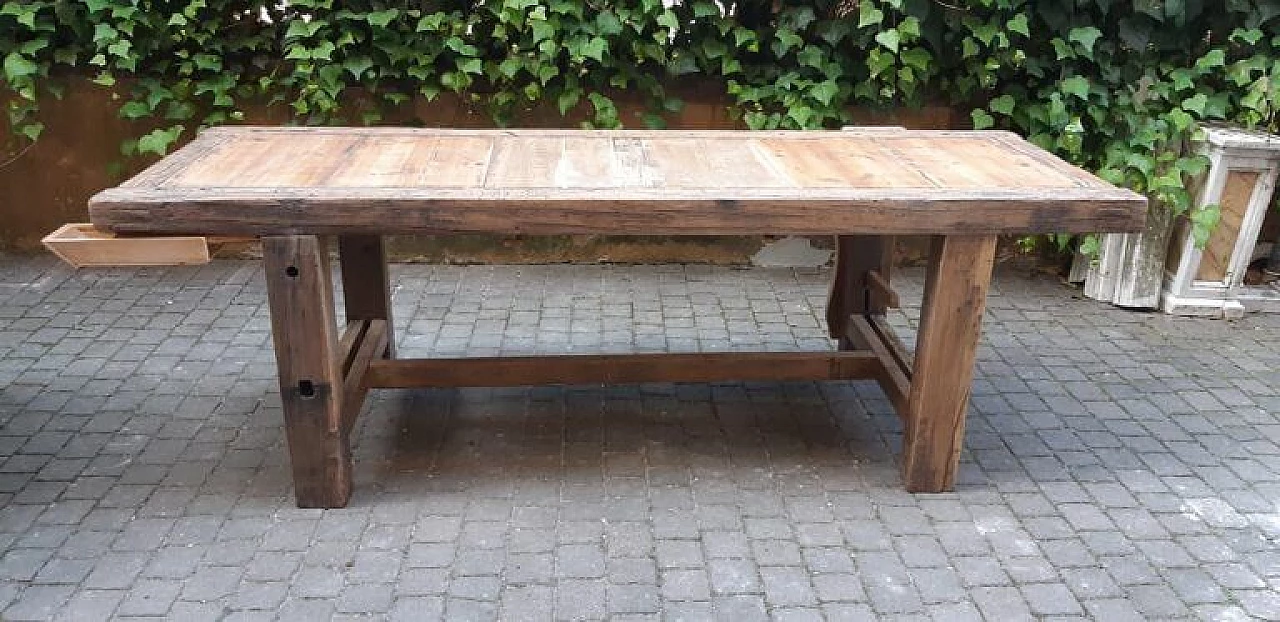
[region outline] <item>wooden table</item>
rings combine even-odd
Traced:
[[[94,225],[120,233],[261,235],[283,407],[298,506],[344,507],[351,491],[350,432],[369,388],[746,380],[806,380],[877,379],[905,422],[902,474],[909,491],[944,491],[954,484],[983,309],[999,234],[1135,231],[1144,223],[1146,200],[1063,162],[1010,133],[870,129],[834,132],[536,131],[229,127],[206,130],[192,143],[125,183],[94,196],[89,206]],[[433,233],[706,235],[769,234],[837,236],[838,250],[826,319],[837,350],[811,353],[698,353],[544,356],[419,360],[396,359],[383,234]],[[897,301],[890,287],[891,235],[933,235],[916,350],[909,353],[884,322],[885,309]],[[345,297],[345,329],[337,326],[326,240],[337,235]]]

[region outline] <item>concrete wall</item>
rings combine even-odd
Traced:
[[[99,190],[119,183],[155,159],[125,159],[120,155],[120,143],[128,137],[143,134],[150,127],[119,119],[117,109],[122,100],[117,93],[79,78],[70,79],[62,100],[47,94],[42,100],[40,116],[47,128],[38,143],[16,154],[11,142],[0,156],[0,251],[37,252],[40,237],[66,222],[87,222],[86,200]],[[393,240],[392,249],[397,258],[465,263],[504,262],[673,262],[743,263],[765,243],[759,238],[700,237],[696,238],[595,236],[560,236],[537,238],[474,235],[449,237],[409,236]],[[385,123],[440,127],[493,127],[486,114],[469,109],[459,98],[443,96],[434,102],[416,101]],[[727,113],[727,101],[698,88],[674,88],[675,93],[687,102],[683,110],[668,119],[672,129],[726,129],[738,127]],[[855,110],[859,123],[904,125],[915,128],[946,128],[954,125],[957,118],[949,108],[936,107],[894,115]],[[516,118],[515,127],[577,127],[587,111],[578,109],[565,118],[552,109],[534,109]],[[249,106],[246,111],[249,123],[278,124],[288,121],[283,107]],[[642,109],[636,102],[618,98],[623,120],[630,127],[643,127],[635,114]],[[9,128],[0,122],[0,136],[9,136]]]

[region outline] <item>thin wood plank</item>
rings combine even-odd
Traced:
[[[71,223],[62,226],[42,239],[42,244],[65,262],[75,267],[100,266],[148,266],[204,264],[210,262],[209,241],[206,237],[185,236],[163,237],[126,237],[99,230],[89,223]]]
[[[383,320],[368,320],[366,330],[362,332],[359,342],[355,345],[349,366],[344,373],[344,401],[342,407],[342,428],[344,436],[350,434],[361,410],[369,389],[366,377],[371,362],[381,357],[389,345],[389,324]]]
[[[869,315],[864,317],[885,346],[907,379],[913,378],[913,373],[911,352],[905,345],[887,321],[884,315]]]
[[[883,367],[882,360],[868,352],[814,352],[748,353],[707,353],[527,356],[451,359],[408,359],[373,361],[366,376],[368,386],[378,388],[512,386],[559,384],[613,384],[655,382],[706,382],[763,380],[792,381],[870,378]]]
[[[907,490],[914,492],[942,492],[953,487],[964,435],[965,419],[986,296],[990,282],[997,240],[995,236],[936,236],[933,241],[926,281],[910,393],[906,410],[907,428],[904,440],[903,475]]]
[[[340,368],[342,374],[346,374],[356,353],[356,349],[368,327],[368,320],[355,320],[348,322],[339,339],[337,350],[339,354]]]
[[[394,338],[390,279],[383,240],[382,236],[368,236],[339,236],[339,252],[344,295],[345,314],[348,321],[357,320],[384,320],[387,324],[386,329],[389,335],[388,347],[383,356],[394,357]]]
[[[315,236],[272,236],[263,239],[264,264],[287,439],[291,458],[296,500],[299,507],[333,508],[346,506],[351,490],[351,456],[348,438],[342,427],[344,388],[333,303],[328,256],[323,241]]]
[[[866,316],[856,315],[851,317],[847,326],[847,339],[857,348],[871,351],[881,364],[878,369],[875,377],[895,408],[895,412],[903,419],[907,419],[909,396],[912,389],[912,380],[894,358],[893,354],[880,335],[872,327]]]

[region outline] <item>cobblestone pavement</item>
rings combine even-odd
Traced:
[[[293,508],[260,267],[254,262],[217,262],[205,267],[72,272],[46,258],[0,258],[0,617],[6,620],[164,616],[185,621],[287,618],[724,620],[989,619],[1232,619],[1280,617],[1280,317],[1251,317],[1232,323],[1125,312],[1084,300],[1051,279],[1002,270],[991,296],[957,492],[918,496],[902,492],[895,463],[902,427],[872,383],[739,384],[374,392],[357,431],[357,489],[350,508],[326,512]],[[820,323],[827,272],[704,267],[396,267],[394,300],[404,356],[539,352],[829,348]],[[920,273],[906,273],[904,298],[918,300]],[[892,321],[907,328],[916,309],[909,308]]]

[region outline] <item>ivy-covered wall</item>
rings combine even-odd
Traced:
[[[1007,127],[1107,178],[1147,193],[1177,212],[1189,207],[1186,179],[1204,166],[1203,160],[1183,155],[1182,144],[1202,121],[1224,120],[1276,128],[1280,86],[1280,0],[676,0],[513,0],[300,0],[261,2],[242,0],[8,0],[0,4],[0,56],[3,60],[3,92],[11,134],[3,166],[47,129],[40,108],[57,95],[66,75],[83,76],[119,95],[112,113],[139,123],[123,145],[124,154],[161,154],[202,125],[241,121],[249,105],[275,102],[297,123],[373,123],[404,118],[403,109],[448,93],[500,124],[518,120],[527,107],[549,107],[596,127],[662,126],[679,114],[684,102],[670,85],[695,83],[728,99],[730,114],[751,128],[820,128],[847,123],[853,109],[893,110],[930,103],[954,106],[977,127]],[[638,112],[621,112],[617,103],[620,92],[643,102]],[[1201,226],[1214,221],[1211,210],[1191,216]]]

